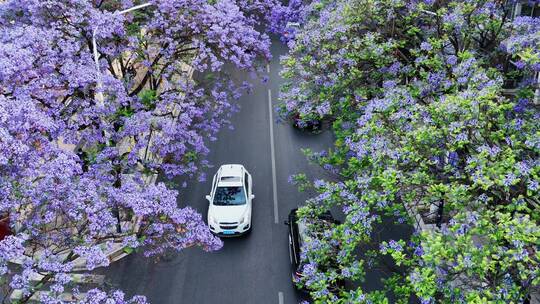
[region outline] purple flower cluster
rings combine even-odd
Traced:
[[[286,43],[294,39],[296,35],[296,28],[288,27],[289,22],[302,23],[303,21],[303,10],[305,9],[302,0],[290,0],[286,6],[280,3],[275,3],[271,13],[268,19],[269,26],[269,30],[274,33],[280,35],[280,40]]]
[[[84,259],[87,271],[109,264],[106,252],[112,245],[112,240],[129,248],[144,247],[149,255],[196,246],[211,251],[221,248],[222,242],[212,235],[199,214],[191,208],[178,208],[177,193],[162,183],[148,185],[146,178],[161,172],[170,177],[182,175],[204,179],[200,169],[209,165],[205,157],[208,153],[207,143],[221,128],[230,124],[230,117],[238,108],[235,101],[247,87],[234,81],[222,69],[225,64],[257,73],[261,63],[270,58],[268,36],[255,28],[261,16],[269,12],[273,1],[195,0],[156,0],[139,15],[114,13],[132,6],[132,1],[118,1],[102,6],[93,1],[78,0],[58,1],[9,0],[0,3],[0,181],[0,217],[8,217],[14,235],[0,241],[0,275],[12,271],[5,283],[31,294],[29,277],[34,272],[51,273],[56,282],[50,287],[60,294],[76,259]],[[88,293],[86,303],[146,303],[142,297],[127,301],[121,292],[108,293],[96,290]],[[212,81],[201,83],[192,80],[189,68],[216,74]],[[139,219],[139,234],[125,226]],[[21,269],[8,270],[8,261],[22,263]],[[98,52],[98,71],[93,56],[94,51]],[[94,32],[97,43],[95,50],[92,41]],[[55,299],[47,298],[42,301],[53,303]]]

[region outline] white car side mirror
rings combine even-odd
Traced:
[[[208,200],[210,203],[211,197],[210,195],[206,195],[205,197],[207,201]]]
[[[253,195],[252,193],[250,196],[250,199],[254,199],[255,197],[254,193]]]

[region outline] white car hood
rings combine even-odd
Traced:
[[[208,216],[211,217],[220,223],[223,222],[238,222],[246,213],[249,206],[248,204],[237,206],[220,206],[210,205],[209,209]]]

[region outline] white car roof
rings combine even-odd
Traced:
[[[222,165],[218,171],[218,186],[241,186],[243,179],[244,168],[242,165],[234,164],[225,164],[227,165]]]
[[[219,170],[221,176],[233,176],[242,177],[243,171],[243,167],[242,165],[234,164],[225,164],[227,165],[222,165]]]

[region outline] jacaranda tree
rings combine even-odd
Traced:
[[[8,217],[13,234],[0,241],[0,276],[8,297],[13,289],[23,290],[22,302],[26,302],[43,286],[52,291],[38,299],[46,303],[60,303],[58,296],[71,284],[69,273],[76,270],[85,272],[110,263],[105,253],[114,243],[124,245],[128,249],[143,247],[146,255],[156,255],[165,251],[197,246],[209,251],[221,248],[221,241],[212,235],[197,212],[190,208],[177,207],[177,191],[161,183],[144,183],[145,178],[159,173],[169,177],[180,176],[203,179],[201,169],[208,165],[204,158],[208,152],[205,139],[212,139],[236,108],[234,101],[246,85],[233,82],[223,71],[224,63],[245,70],[257,70],[258,62],[269,59],[269,38],[254,29],[271,5],[270,1],[198,0],[154,0],[143,9],[123,14],[117,12],[142,3],[138,1],[69,0],[65,1],[11,0],[0,2],[0,215]],[[122,293],[94,290],[87,293],[83,303],[127,303]],[[188,66],[205,76],[192,81]],[[139,230],[127,229],[122,225],[136,220]],[[137,296],[129,303],[142,303],[147,300]],[[82,269],[74,261],[86,260]]]
[[[282,74],[288,81],[282,88],[280,113],[284,116],[298,115],[306,119],[330,119],[336,136],[335,146],[331,151],[307,152],[308,156],[336,175],[338,182],[318,180],[311,184],[302,174],[294,179],[304,188],[311,185],[318,195],[307,201],[301,212],[306,217],[313,217],[333,207],[340,206],[345,216],[344,224],[336,225],[319,240],[312,241],[302,256],[307,262],[300,285],[308,286],[315,303],[406,303],[415,298],[424,303],[522,303],[540,284],[540,233],[539,222],[540,138],[538,94],[535,76],[540,70],[539,42],[540,22],[538,18],[512,16],[514,1],[469,0],[465,1],[413,0],[341,0],[314,2],[303,8],[310,17],[291,45],[290,54],[282,60],[284,67]],[[406,209],[418,214],[428,214],[436,229],[418,229],[409,239],[392,239],[378,242],[373,233],[373,226],[383,218],[393,218],[396,224],[415,222]],[[367,268],[380,267],[389,255],[393,261],[390,274],[384,278],[385,290],[367,292],[361,289]],[[324,254],[330,246],[339,246],[337,264]],[[328,289],[340,280],[352,281],[348,288]],[[361,252],[361,248],[379,248]]]

